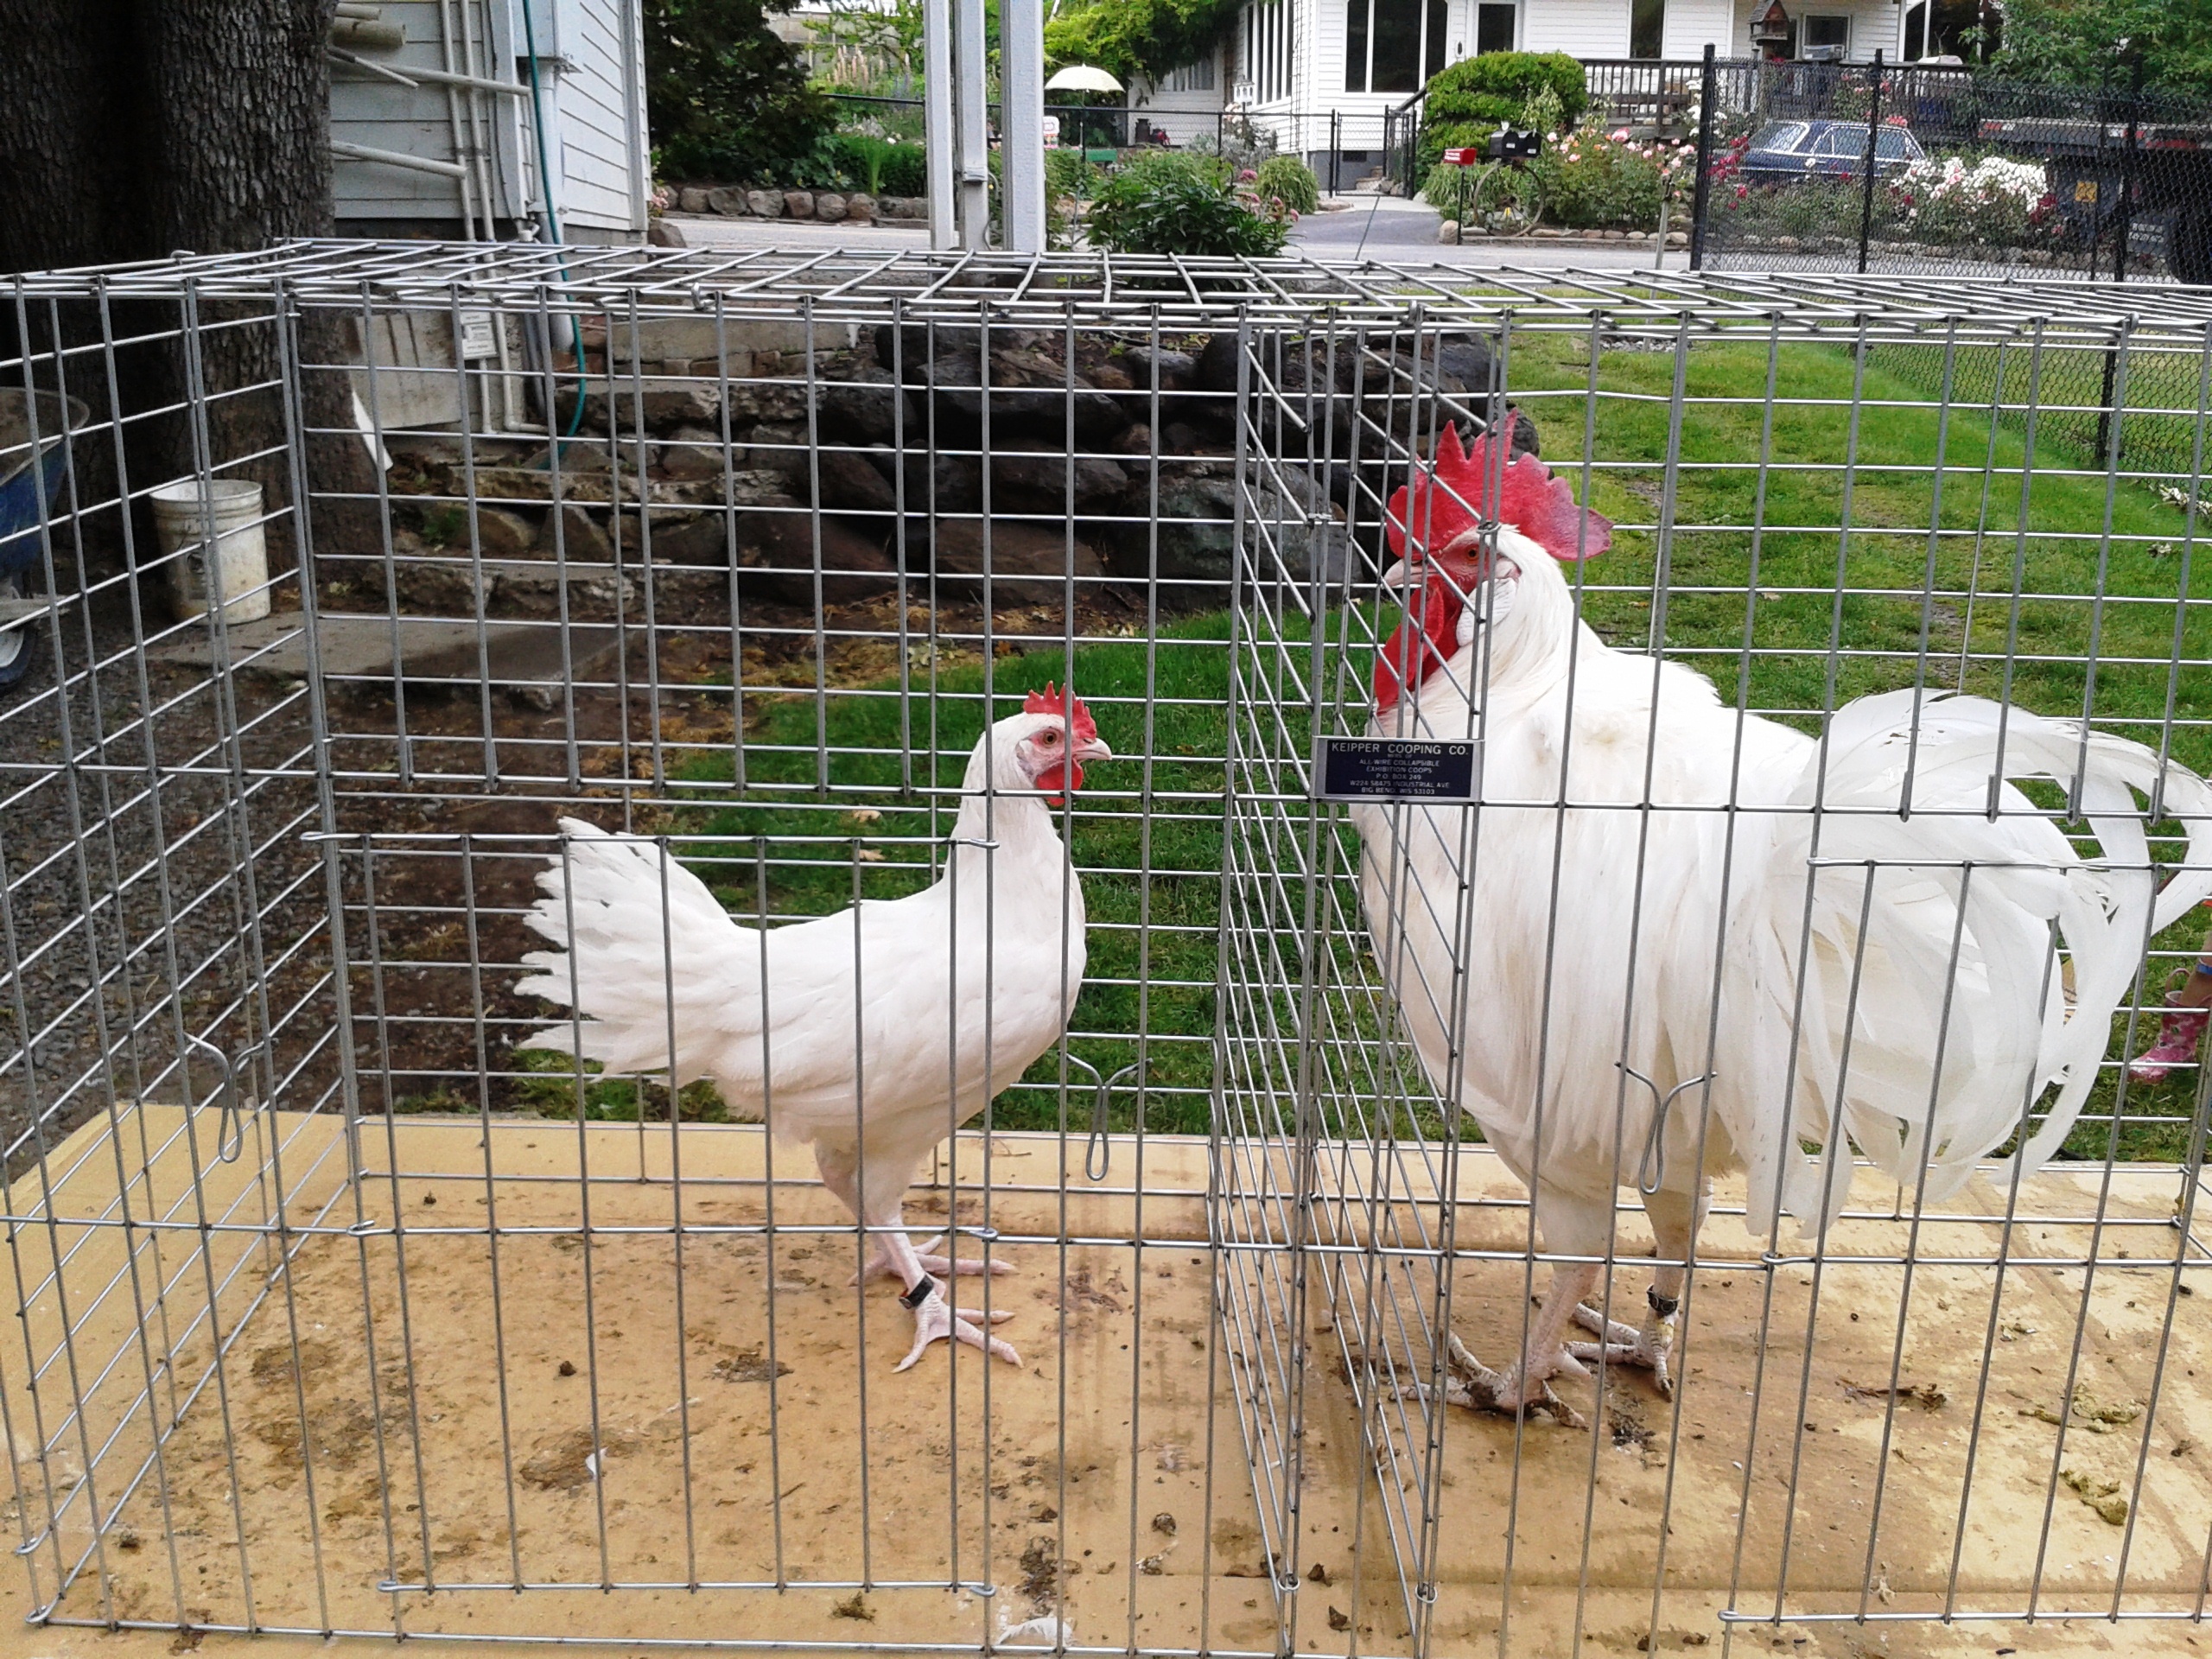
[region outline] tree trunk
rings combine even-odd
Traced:
[[[336,0],[0,0],[0,270],[28,270],[261,250],[285,238],[331,234],[330,83],[324,45]],[[133,424],[128,458],[133,490],[210,467],[262,482],[271,511],[289,504],[285,408],[276,326],[218,327],[269,311],[233,302],[143,301],[115,307],[113,334],[168,335],[159,345],[117,352],[118,378],[127,410],[188,404],[187,416]],[[57,384],[54,345],[98,341],[103,324],[90,304],[0,319],[0,358],[29,346],[39,384]],[[303,416],[309,427],[351,426],[344,376],[327,375],[308,383]],[[363,474],[359,445],[332,442],[311,452],[317,489],[354,489]],[[114,480],[104,444],[79,444],[79,501],[110,497]],[[334,324],[310,317],[300,327],[299,353],[307,361],[343,363],[348,355]],[[105,415],[105,375],[92,359],[67,365],[67,389]],[[116,527],[111,513],[89,529],[105,541]],[[280,555],[291,538],[272,525],[271,555]],[[224,464],[260,451],[267,458],[239,467]]]

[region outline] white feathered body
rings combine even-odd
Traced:
[[[1817,1232],[1850,1180],[1851,1155],[1807,1156],[1802,1143],[1834,1147],[1834,1128],[1892,1179],[1940,1200],[2017,1132],[2030,1102],[2046,1113],[2024,1156],[2031,1167],[2056,1149],[2082,1104],[2151,933],[2212,891],[2212,791],[2178,767],[2164,776],[2166,810],[2192,821],[2190,868],[2158,891],[2133,790],[2152,791],[2161,767],[2142,746],[1978,699],[1891,693],[1847,704],[1827,722],[1826,741],[1725,706],[1707,679],[1688,668],[1610,649],[1580,620],[1556,562],[1507,528],[1499,544],[1522,571],[1483,664],[1471,644],[1372,729],[1381,735],[1469,736],[1473,701],[1486,711],[1480,808],[1359,808],[1362,896],[1378,957],[1430,1077],[1441,1090],[1457,1071],[1459,1103],[1534,1192],[1552,1250],[1595,1250],[1618,1186],[1637,1179],[1658,1097],[1710,1071],[1710,1085],[1686,1088],[1667,1115],[1663,1185],[1686,1193],[1704,1168],[1746,1167],[1751,1230],[1770,1233],[1780,1209]],[[2009,782],[1987,814],[2001,738],[2004,777],[2073,780],[2102,855],[2091,862]],[[2074,969],[2069,1011],[2053,937]]]
[[[812,1145],[825,1170],[860,1168],[871,1215],[906,1187],[920,1159],[1059,1040],[1085,970],[1085,917],[1081,887],[1045,805],[1033,795],[984,798],[979,748],[942,877],[922,893],[765,931],[734,922],[706,886],[652,841],[612,836],[569,819],[565,857],[543,874],[530,925],[565,949],[524,957],[539,973],[518,988],[574,1009],[580,1018],[538,1033],[532,1044],[598,1061],[606,1071],[712,1079],[735,1115],[767,1122],[779,1138]]]

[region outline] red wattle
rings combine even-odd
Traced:
[[[1373,679],[1376,711],[1380,715],[1394,709],[1406,690],[1417,688],[1431,671],[1446,664],[1457,649],[1457,623],[1465,601],[1441,575],[1432,575],[1425,583],[1417,614],[1411,609],[1376,658]]]
[[[1034,781],[1038,789],[1044,793],[1048,804],[1058,806],[1064,804],[1065,795],[1082,787],[1084,779],[1083,768],[1079,763],[1055,764],[1038,774]],[[1067,777],[1071,771],[1072,785],[1068,784]]]

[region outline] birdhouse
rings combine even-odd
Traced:
[[[1767,0],[1767,3],[1754,12],[1750,25],[1751,43],[1763,55],[1773,57],[1786,54],[1789,44],[1790,19],[1781,0]]]

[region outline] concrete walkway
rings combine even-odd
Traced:
[[[1293,232],[1290,250],[1329,262],[1437,263],[1475,268],[1616,270],[1654,268],[1655,251],[1648,244],[1535,240],[1440,245],[1435,239],[1440,219],[1436,210],[1420,201],[1382,196],[1341,197],[1349,206],[1305,216]],[[917,222],[860,225],[675,214],[668,217],[692,247],[738,250],[883,250],[928,247],[927,226]],[[1687,251],[1669,250],[1665,269],[1686,269]]]

